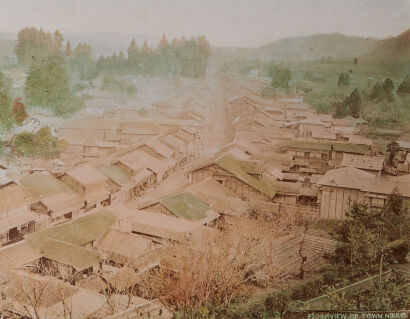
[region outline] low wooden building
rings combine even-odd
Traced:
[[[275,186],[269,181],[262,178],[258,178],[247,173],[247,166],[230,154],[224,155],[214,160],[208,161],[189,171],[188,174],[190,181],[197,182],[209,177],[210,177],[236,193],[242,198],[247,200],[256,199],[270,201],[272,200],[276,193]]]
[[[410,181],[409,176],[394,177],[389,179],[376,177],[375,175],[353,167],[343,167],[341,168],[328,171],[317,183],[319,187],[319,193],[318,198],[320,205],[320,217],[324,219],[344,219],[348,210],[353,202],[365,204],[372,209],[379,209],[383,207],[389,194],[390,194],[396,189],[404,199],[408,202],[410,201]]]
[[[146,211],[138,211],[131,222],[131,228],[132,232],[143,235],[155,238],[183,242],[191,241],[199,243],[202,239],[203,233],[203,227],[200,223],[191,221],[184,219]]]
[[[78,192],[78,193],[83,194],[85,201],[85,210],[88,210],[92,208],[96,208],[102,205],[106,205],[110,204],[110,196],[109,191],[106,186],[108,178],[102,174],[99,170],[89,165],[85,164],[77,167],[69,171],[65,174],[60,177],[61,182],[62,181]]]
[[[47,217],[30,211],[30,204],[32,200],[19,185],[0,189],[0,247],[7,245],[22,239],[25,235],[44,228],[48,226]]]

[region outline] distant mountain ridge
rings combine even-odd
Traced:
[[[369,54],[365,57],[367,61],[372,62],[384,61],[386,60],[399,62],[410,61],[410,28],[399,35],[394,37],[389,37],[384,39],[380,41],[377,47]]]
[[[238,58],[247,59],[258,59],[264,61],[288,62],[299,61],[319,60],[323,57],[329,57],[336,60],[352,58],[369,54],[376,48],[381,39],[373,38],[367,38],[343,35],[338,33],[331,34],[321,34],[306,36],[292,37],[278,40],[257,48],[219,48],[215,51],[221,54],[236,54]]]

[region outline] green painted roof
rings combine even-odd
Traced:
[[[116,165],[112,165],[108,164],[106,165],[100,166],[98,169],[101,173],[115,182],[120,185],[126,184],[131,178],[131,176],[129,173],[118,166]]]
[[[216,164],[233,175],[239,179],[243,182],[249,185],[260,192],[266,195],[271,197],[275,196],[276,192],[276,186],[272,183],[268,181],[262,179],[258,179],[248,174],[242,163],[234,158],[231,154],[225,155],[218,159],[215,163]]]
[[[42,198],[64,192],[75,193],[75,191],[67,185],[56,178],[48,174],[31,174],[23,177],[19,182],[20,184],[28,195],[36,199],[42,199]]]
[[[50,238],[46,238],[42,243],[41,250],[42,254],[47,258],[60,263],[74,267],[78,271],[80,271],[94,266],[98,266],[102,258],[101,254],[97,251],[85,248],[80,246]]]
[[[48,228],[44,230],[33,233],[27,237],[28,242],[35,248],[41,248],[45,239],[49,238],[81,246],[99,239],[103,237],[111,225],[115,224],[116,218],[109,210],[101,210],[97,212],[74,220],[55,227]]]
[[[167,198],[161,201],[161,204],[172,213],[177,216],[183,218],[190,220],[201,220],[208,216],[204,213],[210,209],[210,208],[205,202],[193,195],[189,193],[182,193]]]

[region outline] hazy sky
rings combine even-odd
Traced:
[[[207,36],[212,45],[223,46],[256,46],[284,37],[310,34],[338,32],[349,35],[355,35],[383,37],[400,33],[410,27],[410,0],[0,0],[0,31],[16,31],[28,25],[51,30],[59,29],[64,33],[93,32],[122,32],[148,35],[159,38],[164,31],[170,37],[188,36],[203,34]]]

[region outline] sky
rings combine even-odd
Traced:
[[[336,32],[348,35],[383,37],[398,34],[410,28],[410,0],[0,0],[0,32],[15,32],[27,26],[41,27],[46,30],[53,31],[57,28],[63,33],[106,32],[140,34],[159,39],[164,32],[170,38],[176,37],[205,35],[213,46],[258,46],[282,38],[315,34]]]

